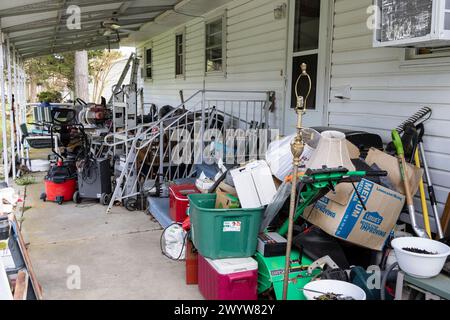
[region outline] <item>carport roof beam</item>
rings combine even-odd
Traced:
[[[58,9],[63,1],[59,0],[49,0],[40,2],[26,5],[14,7],[8,9],[0,10],[0,17],[8,17],[39,13],[58,10]],[[66,5],[76,5],[80,7],[85,7],[90,6],[110,4],[126,2],[131,2],[135,0],[68,0]]]

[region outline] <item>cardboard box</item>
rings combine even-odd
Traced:
[[[336,237],[364,247],[376,250],[382,249],[388,236],[394,227],[399,217],[405,201],[403,183],[401,179],[398,159],[374,148],[369,150],[366,161],[369,165],[376,164],[380,169],[388,172],[388,177],[393,185],[394,191],[364,179],[358,184],[357,189],[360,193],[368,210],[364,210],[351,184],[341,184],[337,186],[335,193],[331,192],[317,203],[315,207],[306,208],[304,216],[309,222],[316,225],[329,234]],[[410,183],[412,192],[416,193],[424,171],[408,163],[406,172]]]
[[[366,212],[351,184],[340,184],[336,189],[336,194],[330,193],[317,202],[315,206],[311,206],[305,210],[304,218],[311,223],[319,227],[328,234],[357,245],[375,250],[381,251],[388,237],[396,224],[405,201],[405,197],[401,194],[364,179],[357,185],[357,189],[363,201],[367,208]]]
[[[238,197],[219,190],[216,192],[217,198],[216,196],[216,201],[215,208],[218,209],[235,209],[240,208],[240,203]]]
[[[397,158],[387,154],[377,149],[372,148],[369,151],[366,161],[369,166],[373,165],[375,163],[380,169],[388,172],[388,177],[393,185],[394,186],[394,190],[404,195],[405,194],[403,182],[402,183],[400,172],[399,163]],[[406,173],[411,187],[411,191],[414,196],[417,193],[419,186],[420,181],[423,175],[423,169],[418,168],[411,164],[407,164]]]
[[[217,198],[216,199],[215,208],[218,209],[229,209],[240,208],[240,204],[238,196],[235,188],[232,187],[224,182],[221,182],[217,188],[216,191]]]
[[[240,168],[232,170],[230,172],[240,200],[242,208],[258,208],[269,204],[276,193],[276,188],[271,171],[266,161],[262,160],[251,162]]]

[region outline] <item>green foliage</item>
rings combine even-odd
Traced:
[[[36,183],[36,179],[30,176],[24,176],[19,178],[15,181],[18,186],[24,186],[31,185]]]
[[[40,92],[37,96],[39,102],[56,103],[60,103],[62,100],[62,96],[61,92],[55,91],[42,91],[44,92]]]
[[[42,86],[46,92],[38,95],[39,101],[58,102],[63,99],[58,95],[54,95],[55,92],[62,92],[67,89],[73,92],[75,88],[75,77],[74,73],[75,59],[75,52],[65,52],[67,53],[55,54],[29,59],[25,62],[25,68],[32,86]],[[111,50],[92,50],[88,51],[89,67],[89,73],[96,89],[101,92],[105,79],[108,75],[113,63],[122,56],[119,51]],[[97,93],[93,96],[97,97]]]
[[[54,90],[61,91],[66,87],[73,91],[74,85],[74,52],[67,53],[54,55],[49,55],[27,60],[25,65],[26,71],[30,78],[35,84],[43,86],[48,90]]]

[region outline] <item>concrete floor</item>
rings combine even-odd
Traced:
[[[61,206],[54,203],[42,202],[39,197],[44,188],[42,174],[34,175],[39,183],[28,186],[25,206],[33,207],[24,213],[22,230],[25,238],[29,245],[29,250],[34,268],[43,290],[45,299],[202,299],[197,287],[185,285],[184,262],[174,262],[161,255],[159,241],[162,230],[159,224],[143,212],[130,212],[120,207],[114,208],[112,214],[106,215],[104,207],[96,203],[87,202],[77,205],[71,202],[65,203]],[[80,289],[71,290],[67,286],[67,282],[79,266],[81,285]],[[20,187],[22,196],[24,187]]]

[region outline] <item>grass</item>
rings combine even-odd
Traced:
[[[24,176],[19,178],[15,181],[18,186],[25,186],[29,185],[36,184],[36,179],[34,177],[28,176]]]

